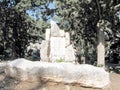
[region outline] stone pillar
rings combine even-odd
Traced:
[[[104,30],[104,21],[103,20],[97,23],[98,31],[98,40],[97,53],[97,64],[98,66],[102,66],[105,67],[105,43]]]
[[[40,53],[41,61],[43,61],[49,62],[49,51],[50,53],[49,47],[50,49],[49,45],[49,41],[47,41],[43,40],[41,44],[41,45]]]

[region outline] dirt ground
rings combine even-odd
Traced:
[[[75,85],[77,84],[73,85],[70,85],[62,83],[58,83],[45,81],[40,80],[42,81],[37,81],[31,82],[30,80],[28,81],[21,82],[12,78],[8,77],[7,78],[4,72],[4,70],[3,72],[1,68],[0,70],[0,90],[120,90],[120,74],[112,73],[110,73],[110,78],[111,82],[110,86],[103,89],[99,89],[91,88],[80,87],[80,85]]]

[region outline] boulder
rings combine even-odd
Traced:
[[[110,83],[109,74],[102,68],[96,67],[89,65],[86,64],[78,65],[70,63],[47,63],[49,62],[30,61],[23,59],[17,59],[13,61],[12,61],[7,64],[6,74],[11,77],[16,78],[20,80],[31,80],[40,79],[40,78],[44,80],[50,80],[55,82],[73,84],[77,84],[81,86],[90,87],[98,88],[102,88],[109,84]]]

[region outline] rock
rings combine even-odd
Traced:
[[[51,20],[50,25],[51,23],[51,36],[58,37],[56,36],[60,36],[59,35],[60,30],[58,26],[55,22]]]
[[[41,45],[37,42],[35,43],[30,43],[29,47],[28,45],[27,48],[27,58],[31,58],[33,60],[40,60],[40,53]]]
[[[70,63],[52,63],[44,62],[34,61],[34,62],[23,59],[17,59],[13,61],[12,61],[7,64],[6,74],[11,77],[16,78],[20,80],[33,80],[40,79],[40,78],[44,80],[50,80],[56,82],[62,83],[75,84],[79,84],[80,86],[91,87],[98,88],[102,88],[109,84],[110,83],[109,74],[102,68],[96,67],[89,65],[84,64],[82,65],[78,65]]]
[[[65,37],[65,31],[64,30],[60,30],[59,35],[59,37]]]
[[[66,48],[69,44],[70,46],[70,36],[69,32],[66,32],[65,35],[65,46]]]
[[[68,32],[63,31],[65,30],[60,30],[60,29],[56,23],[57,22],[55,22],[51,20],[50,25],[51,23],[51,29],[46,29],[45,37],[45,41],[42,42],[41,47],[40,54],[42,61],[48,61],[50,59],[51,62],[61,61],[72,62],[75,60],[74,50],[72,46],[70,44],[70,33]],[[48,42],[50,43],[47,43]]]
[[[41,44],[40,54],[41,60],[42,61],[49,61],[49,51],[50,53],[49,48],[50,48],[49,45],[49,41],[45,41],[43,40]]]
[[[65,48],[65,61],[68,62],[75,62],[75,51],[72,45],[69,45],[69,46]]]
[[[5,67],[7,63],[8,62],[0,62],[0,67]]]
[[[29,52],[29,50],[34,50],[32,51],[36,50],[40,50],[41,46],[39,43],[30,43],[29,47],[28,45],[27,48],[27,52]]]
[[[7,64],[7,62],[0,62],[0,74],[3,73]]]
[[[37,43],[34,44],[34,48],[36,48],[38,50],[40,50],[41,46],[41,44]]]
[[[61,37],[51,37],[50,42],[50,60],[51,62],[55,62],[57,60],[64,59],[65,57],[65,38]]]
[[[46,41],[49,41],[50,39],[50,33],[51,33],[50,29],[46,29],[45,38]]]

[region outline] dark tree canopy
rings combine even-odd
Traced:
[[[43,25],[44,23],[45,22],[38,23],[41,24],[41,27],[37,25],[35,21],[31,19],[30,18],[26,13],[25,11],[27,10],[27,9],[23,7],[19,7],[19,9],[17,8],[22,1],[22,0],[21,1],[21,2],[18,0],[3,0],[3,2],[0,2],[0,59],[5,59],[16,58],[20,58],[25,57],[26,53],[24,52],[26,52],[26,48],[30,41],[31,42],[32,42],[36,40],[44,39],[43,36],[40,35],[45,32],[44,31],[43,29],[47,26]]]
[[[29,26],[30,22],[26,22],[25,20],[24,13],[16,11],[15,9],[5,7],[5,6],[0,5],[1,6],[3,7],[0,7],[0,13],[1,11],[0,16],[1,16],[0,19],[0,29],[1,33],[0,34],[1,34],[0,41],[0,45],[3,50],[4,51],[0,52],[4,54],[4,58],[11,57],[24,57],[25,53],[24,52],[24,48],[25,50],[28,40],[29,36],[27,32],[29,30],[30,26],[30,24]]]

